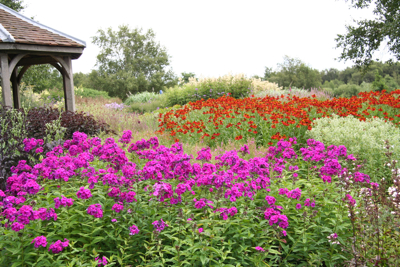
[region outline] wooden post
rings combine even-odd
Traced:
[[[12,107],[12,102],[10,80],[11,73],[10,75],[8,56],[7,54],[0,54],[0,58],[1,76],[1,85],[2,89],[3,105],[5,106]]]
[[[72,65],[71,58],[70,56],[67,56],[63,57],[66,66],[62,66],[67,70],[65,71],[69,74],[69,78],[67,75],[63,74],[64,95],[65,99],[66,109],[67,110],[74,112],[76,111],[75,104],[74,89],[73,78]]]
[[[16,68],[12,71],[11,78],[12,85],[13,95],[14,108],[18,109],[21,108],[21,102],[19,88],[18,77],[17,73],[18,67],[14,67]]]

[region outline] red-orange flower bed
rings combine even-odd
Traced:
[[[199,100],[188,104],[179,109],[159,115],[159,134],[167,133],[178,141],[197,142],[202,139],[209,145],[225,142],[229,140],[239,140],[254,137],[259,145],[272,145],[280,139],[295,135],[301,142],[305,141],[305,132],[312,129],[312,121],[320,117],[328,117],[334,113],[342,117],[352,115],[363,121],[371,117],[379,117],[398,125],[400,124],[400,89],[390,93],[382,92],[365,92],[350,98],[343,98],[321,101],[315,98],[315,94],[309,98],[301,98],[294,96],[286,96],[274,97],[237,99],[225,96],[218,99]]]

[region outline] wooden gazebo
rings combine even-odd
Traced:
[[[33,65],[44,64],[50,64],[61,72],[63,79],[64,97],[66,110],[75,111],[75,103],[72,64],[71,60],[79,58],[86,46],[85,42],[56,30],[36,22],[5,6],[0,3],[0,60],[1,82],[3,101],[3,105],[17,108],[21,107],[19,91],[19,87],[22,77],[29,67]]]

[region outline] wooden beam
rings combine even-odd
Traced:
[[[2,96],[3,98],[3,105],[10,107],[12,107],[11,87],[10,82],[10,76],[11,74],[9,70],[9,64],[8,55],[3,53],[0,56],[1,77]]]
[[[18,68],[15,68],[12,72],[11,77],[13,96],[14,108],[18,109],[21,108],[21,102],[19,89],[18,78],[17,74]]]
[[[23,53],[17,55],[10,61],[9,65],[9,69],[11,73],[13,72],[17,65],[20,60],[25,56],[27,55]]]
[[[76,47],[64,47],[56,46],[34,45],[22,44],[10,43],[0,43],[0,50],[10,50],[7,52],[14,52],[18,51],[18,53],[23,52],[36,52],[44,54],[42,53],[44,52],[49,53],[53,53],[70,54],[72,58],[76,59],[80,57],[80,56],[83,52],[84,48]]]
[[[74,112],[76,111],[75,105],[74,88],[72,70],[72,62],[70,57],[66,55],[63,59],[64,64],[62,64],[64,69],[70,74],[69,78],[68,76],[64,74],[63,76],[64,88],[64,96],[67,110]]]
[[[50,64],[58,61],[49,56],[45,56],[47,57],[29,57],[21,59],[18,63],[17,66],[35,65],[44,64]]]
[[[20,85],[21,81],[22,78],[24,74],[28,69],[31,65],[25,65],[20,71],[18,75],[17,80],[18,85]]]

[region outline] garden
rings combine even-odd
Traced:
[[[86,88],[75,88],[77,112],[63,112],[61,91],[49,90],[39,95],[27,88],[22,97],[24,109],[16,110],[1,106],[0,137],[0,266],[262,266],[400,266],[400,165],[400,90],[363,92],[349,98],[336,98],[320,90],[283,89],[272,83],[237,75],[195,80],[159,92],[147,92],[128,96],[123,100],[109,97],[106,93]]]

